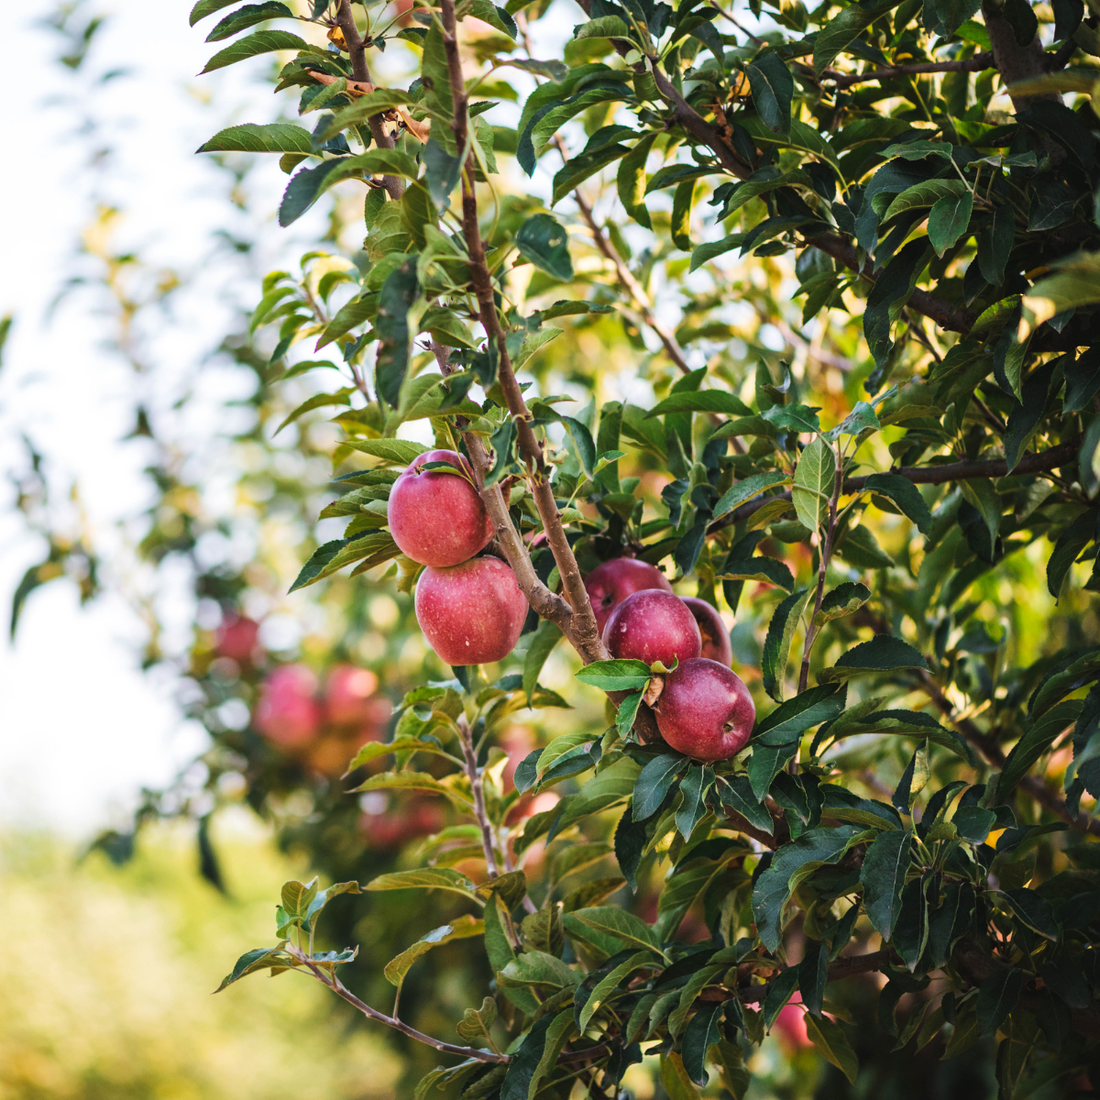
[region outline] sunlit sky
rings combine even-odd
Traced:
[[[144,379],[100,345],[105,331],[93,298],[77,295],[63,302],[47,323],[47,312],[60,287],[73,276],[72,255],[80,232],[100,203],[127,211],[118,235],[156,264],[187,271],[203,263],[213,226],[233,223],[220,174],[193,150],[210,135],[215,118],[200,96],[218,94],[220,118],[234,112],[229,121],[267,121],[276,109],[269,92],[243,71],[195,80],[211,51],[199,29],[187,29],[188,0],[103,0],[85,5],[109,16],[85,66],[76,74],[45,62],[60,53],[58,37],[21,13],[0,16],[11,68],[7,107],[0,119],[7,169],[0,180],[0,313],[16,315],[0,374],[0,466],[6,475],[0,510],[0,607],[6,624],[12,593],[26,568],[40,560],[44,549],[7,510],[10,474],[26,465],[19,437],[25,432],[49,457],[56,490],[78,477],[86,509],[106,545],[113,545],[116,520],[139,509],[145,500],[140,470],[149,452],[120,440],[130,430],[134,387],[163,408],[228,324],[234,305],[249,300],[253,287],[220,286],[208,276],[180,305],[170,332],[148,344],[157,369]],[[81,611],[73,586],[62,581],[32,595],[13,648],[0,641],[0,823],[51,827],[82,836],[107,823],[122,823],[140,785],[163,783],[205,743],[202,731],[180,722],[168,683],[144,677],[134,669],[139,627],[121,600],[108,599]],[[265,196],[256,209],[274,210],[281,176],[273,165],[249,184]],[[205,398],[214,401],[237,381],[214,372]],[[291,237],[267,234],[271,247],[293,248]],[[126,73],[104,83],[96,78],[119,68]],[[108,146],[113,154],[95,161],[92,154]]]

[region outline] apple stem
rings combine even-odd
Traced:
[[[531,416],[515,376],[495,300],[493,279],[487,263],[479,223],[476,189],[476,160],[468,145],[468,97],[459,53],[454,0],[441,0],[440,12],[454,111],[452,130],[458,150],[468,150],[461,174],[462,224],[480,319],[488,340],[496,342],[499,357],[498,380],[508,408],[515,423],[519,449],[527,469],[527,479],[562,581],[562,590],[569,613],[564,622],[554,618],[585,663],[607,659],[581,573],[565,533],[553,493],[543,449],[531,426]],[[506,505],[494,504],[493,519],[503,546],[512,541],[503,527],[512,528]],[[526,548],[520,544],[519,553],[530,563]],[[506,549],[509,565],[513,559]],[[480,452],[486,458],[483,443]]]

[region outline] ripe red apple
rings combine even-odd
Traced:
[[[493,535],[493,528],[484,504],[473,482],[470,467],[465,458],[451,450],[432,450],[418,457],[393,485],[388,502],[389,531],[403,554],[421,564],[438,568],[454,566],[470,559],[487,545]],[[470,479],[443,471],[422,470],[428,462],[446,462],[466,472]]]
[[[699,656],[702,643],[700,631],[693,615],[683,601],[671,593],[658,589],[649,589],[633,593],[612,609],[603,632],[603,641],[612,657],[638,659],[650,665],[660,660],[669,669],[678,660],[683,662]]]
[[[747,687],[730,668],[710,659],[696,658],[685,661],[665,678],[663,689],[654,709],[659,730],[668,744],[685,755],[708,762],[728,760],[741,751],[749,739],[755,719],[755,707]]]
[[[287,664],[273,670],[264,681],[253,717],[253,725],[266,739],[283,748],[298,748],[311,742],[319,730],[322,719],[321,709],[316,699],[317,679],[311,670],[301,664]]]
[[[241,665],[250,663],[257,656],[258,638],[260,626],[255,620],[229,612],[215,631],[215,651],[219,657],[229,658]]]
[[[598,629],[602,635],[608,618],[615,607],[633,593],[648,589],[659,589],[672,593],[671,584],[656,567],[633,558],[620,557],[602,563],[589,573],[585,580],[585,586],[594,610]]]
[[[327,719],[331,724],[345,726],[356,725],[371,718],[370,698],[378,689],[378,678],[372,671],[347,664],[335,666],[327,678],[325,689],[325,709]]]
[[[796,994],[781,1010],[773,1026],[773,1033],[776,1033],[781,1043],[793,1051],[810,1048],[813,1044],[809,1038],[805,1021],[805,1013],[801,1006],[800,996]]]
[[[518,641],[528,610],[527,602],[510,567],[498,558],[486,555],[449,568],[426,567],[418,581],[415,597],[415,608],[418,621],[430,645],[443,661],[454,667],[499,661],[510,653]]]
[[[719,612],[710,604],[704,600],[694,597],[681,597],[695,618],[701,632],[702,642],[701,657],[714,660],[729,667],[732,660],[732,648],[729,634]]]

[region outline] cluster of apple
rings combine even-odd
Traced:
[[[290,663],[275,668],[264,679],[252,719],[253,726],[264,738],[284,752],[300,757],[311,767],[325,774],[340,775],[362,743],[383,739],[393,706],[386,697],[377,693],[378,679],[370,670],[346,664],[337,666],[329,673],[322,693],[315,672],[302,664]]]
[[[642,660],[648,667],[659,663],[672,672],[655,677],[647,696],[661,735],[671,747],[700,760],[728,760],[746,745],[756,715],[749,691],[732,669],[730,640],[718,612],[702,599],[677,597],[663,574],[653,566],[632,558],[617,558],[599,565],[584,581],[606,646],[612,657]],[[450,450],[432,450],[418,457],[395,481],[388,503],[390,533],[404,555],[425,567],[416,587],[415,604],[418,622],[430,646],[452,667],[502,660],[517,644],[527,613],[527,603],[509,566],[494,556],[476,557],[492,539],[494,530],[465,458]]]

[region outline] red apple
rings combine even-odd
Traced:
[[[453,666],[465,666],[499,661],[510,653],[518,641],[528,610],[528,604],[510,567],[498,558],[485,556],[448,568],[426,567],[418,581],[415,597],[415,608],[418,621],[430,645],[443,661]]]
[[[773,1030],[783,1045],[794,1051],[814,1046],[809,1038],[805,1021],[805,1016],[798,994],[782,1008],[773,1026]]]
[[[729,667],[732,660],[732,649],[729,634],[719,612],[709,603],[699,598],[691,597],[681,597],[694,616],[701,632],[702,642],[701,657],[714,660]]]
[[[682,600],[669,592],[657,589],[649,589],[633,593],[612,609],[603,632],[603,641],[612,657],[638,659],[649,665],[659,661],[670,669],[677,660],[683,662],[699,656],[702,643],[700,631],[694,617]]]
[[[747,687],[730,668],[710,659],[696,658],[685,661],[667,677],[654,710],[659,729],[667,744],[685,755],[708,762],[728,760],[742,750],[749,739],[755,719],[755,707]]]
[[[585,586],[594,610],[598,629],[602,634],[608,618],[615,607],[633,593],[648,589],[659,589],[672,593],[671,584],[656,567],[633,558],[621,557],[604,562],[589,573],[585,580]]]
[[[322,719],[321,709],[316,699],[317,679],[311,670],[300,664],[282,665],[270,673],[262,685],[259,699],[253,717],[254,727],[269,741],[284,748],[298,748],[311,742],[319,730]]]
[[[493,535],[493,528],[484,504],[473,482],[470,467],[465,458],[451,450],[432,450],[418,457],[393,485],[388,502],[388,516],[391,535],[403,553],[420,564],[438,568],[454,566],[470,559],[487,545]],[[421,468],[428,462],[446,462],[465,471],[469,478],[441,471],[425,471]]]
[[[326,717],[330,723],[343,726],[356,725],[368,719],[371,715],[370,698],[378,688],[378,678],[372,671],[347,664],[335,666],[328,676],[325,689],[325,705]]]
[[[257,653],[260,624],[249,618],[228,613],[216,630],[214,648],[218,656],[229,658],[242,665],[252,662]]]

